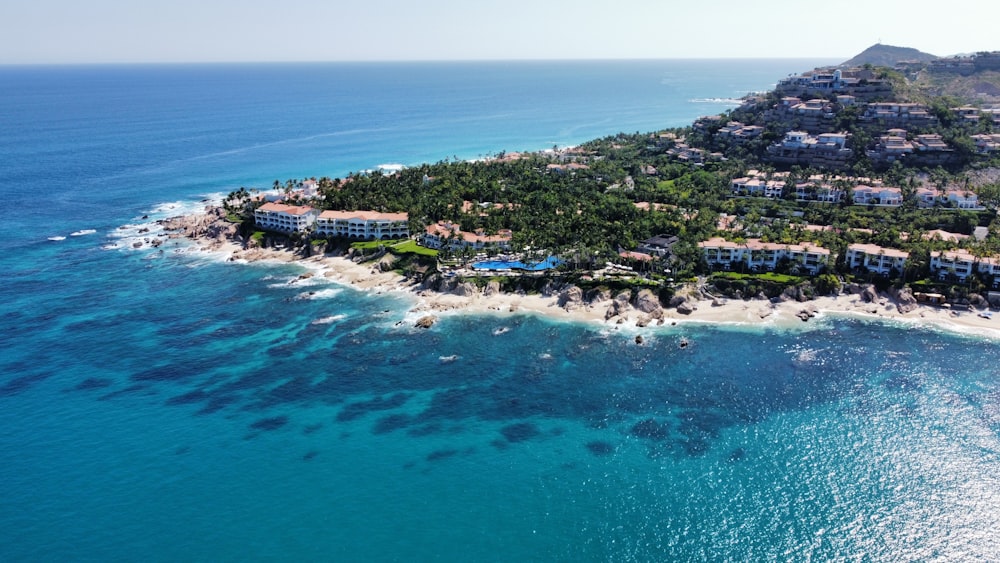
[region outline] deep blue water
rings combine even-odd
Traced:
[[[647,330],[639,347],[632,332],[515,315],[445,317],[429,331],[413,330],[408,301],[316,280],[297,281],[298,266],[229,264],[170,245],[162,254],[123,245],[119,227],[198,208],[200,199],[241,186],[266,187],[276,179],[336,176],[386,163],[407,164],[577,143],[593,137],[683,124],[727,106],[690,100],[728,97],[767,88],[781,77],[823,61],[645,61],[641,62],[555,63],[46,67],[0,68],[0,269],[0,559],[5,561],[126,560],[574,560],[697,561],[804,560],[996,560],[998,555],[1000,392],[997,343],[933,330],[826,318],[800,329],[682,325]]]

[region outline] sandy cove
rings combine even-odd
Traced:
[[[631,327],[654,330],[658,327],[692,322],[739,325],[766,325],[778,328],[808,328],[810,318],[828,315],[842,315],[936,327],[945,330],[1000,339],[1000,315],[995,319],[980,317],[977,311],[959,311],[932,305],[920,305],[910,312],[901,313],[895,301],[881,293],[875,301],[866,302],[860,294],[843,293],[802,302],[793,300],[774,303],[767,300],[709,299],[688,287],[684,292],[689,296],[685,314],[672,307],[665,307],[651,316],[628,305],[617,315],[607,317],[611,300],[590,303],[574,302],[562,306],[558,295],[488,292],[459,294],[435,291],[395,273],[380,271],[374,263],[357,263],[345,256],[320,255],[304,258],[289,250],[279,249],[244,248],[232,238],[236,231],[219,228],[216,213],[170,219],[162,223],[173,238],[184,237],[195,242],[199,250],[228,256],[227,260],[244,262],[273,261],[300,264],[314,275],[320,275],[334,282],[377,294],[390,292],[411,297],[414,304],[410,311],[414,315],[433,319],[442,314],[467,313],[504,315],[535,314],[551,319],[581,322],[610,327]]]

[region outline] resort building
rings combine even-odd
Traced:
[[[902,205],[903,197],[901,189],[893,187],[875,187],[860,185],[853,188],[853,200],[856,205],[873,205],[895,207]]]
[[[760,272],[775,270],[781,261],[788,260],[790,271],[799,271],[803,273],[816,274],[830,264],[830,250],[821,247],[807,244],[784,244],[763,242],[758,239],[750,239],[742,244],[716,237],[698,244],[709,267],[731,270],[742,270]]]
[[[461,231],[458,225],[442,221],[426,227],[424,234],[419,239],[420,244],[428,248],[437,249],[462,250],[467,248],[475,250],[481,250],[489,248],[501,250],[509,250],[512,237],[512,231],[506,229],[498,231],[496,235],[487,235],[481,231],[475,232]]]
[[[326,210],[321,213],[316,220],[316,235],[369,240],[375,240],[405,238],[409,236],[408,213],[383,213],[372,211],[342,211]]]
[[[934,251],[930,253],[930,271],[934,274],[941,280],[953,280],[961,282],[965,281],[974,272],[974,266],[977,262],[977,258],[966,250],[957,249],[948,251]]]
[[[667,257],[671,256],[673,252],[673,248],[679,241],[679,237],[664,234],[660,234],[640,242],[637,248],[637,252],[660,257]]]
[[[897,274],[902,272],[909,255],[908,253],[897,249],[887,248],[872,244],[853,244],[848,246],[845,256],[845,264],[853,271],[867,271],[882,276],[890,276],[894,269]]]
[[[767,147],[767,154],[766,159],[772,162],[783,164],[796,164],[819,167],[840,168],[845,166],[852,153],[846,146],[849,134],[843,133],[824,133],[814,136],[805,131],[798,130],[787,132],[782,140]]]
[[[254,211],[254,217],[255,225],[261,229],[288,233],[295,232],[305,232],[313,226],[319,213],[317,209],[307,206],[299,206],[270,202],[262,205]]]

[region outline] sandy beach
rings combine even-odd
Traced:
[[[392,293],[409,298],[412,302],[409,313],[432,324],[439,316],[460,313],[507,315],[516,314],[535,314],[552,319],[588,323],[604,326],[652,331],[685,323],[708,323],[738,325],[766,325],[784,329],[805,328],[828,315],[840,315],[934,327],[944,330],[1000,339],[1000,318],[987,318],[975,310],[959,310],[933,305],[921,305],[902,313],[895,300],[883,294],[868,302],[859,294],[844,293],[802,301],[790,300],[777,302],[767,300],[711,299],[689,287],[680,291],[687,296],[684,308],[654,305],[653,309],[635,307],[635,302],[622,300],[616,305],[610,295],[600,301],[567,300],[565,294],[540,295],[482,290],[470,291],[467,284],[461,292],[434,291],[395,273],[381,271],[374,262],[357,263],[345,256],[322,255],[303,257],[284,249],[245,249],[231,238],[232,233],[219,226],[217,215],[207,213],[168,220],[165,225],[170,237],[192,239],[198,251],[209,252],[228,261],[252,262],[261,261],[293,262],[307,269],[307,276],[321,276],[333,282],[372,293]]]

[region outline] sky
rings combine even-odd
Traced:
[[[749,58],[849,58],[876,43],[909,47],[940,56],[1000,49],[1000,38],[994,29],[1000,17],[1000,1],[970,0],[954,4],[924,0],[843,0],[819,3],[809,0],[503,0],[278,0],[5,0],[0,3],[0,64],[195,62],[348,61],[576,59]]]

